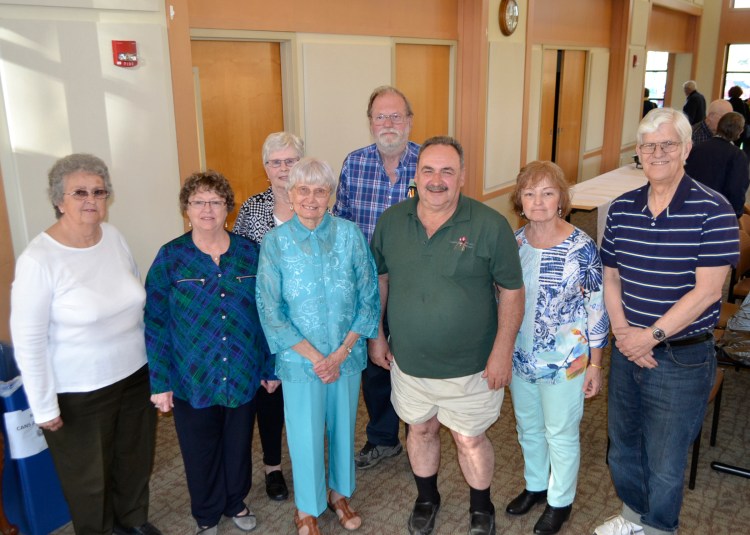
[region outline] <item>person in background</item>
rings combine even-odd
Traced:
[[[259,245],[267,232],[291,219],[293,212],[286,188],[291,167],[304,155],[304,142],[294,134],[283,132],[269,134],[263,145],[262,156],[264,166],[270,185],[268,189],[247,199],[241,207],[233,227],[233,232],[251,239]],[[270,499],[280,501],[287,499],[289,494],[287,485],[281,470],[281,453],[284,412],[283,396],[281,386],[270,394],[262,386],[256,394],[256,408],[258,423],[258,429],[263,450],[266,492]]]
[[[696,81],[690,80],[683,83],[683,90],[686,96],[686,101],[683,107],[683,112],[686,116],[691,126],[693,126],[701,122],[706,116],[706,104],[705,97],[697,91]]]
[[[147,299],[145,308],[146,340],[151,380],[152,402],[162,412],[174,411],[175,426],[184,463],[192,514],[197,523],[196,534],[215,535],[222,515],[229,517],[240,530],[249,531],[256,527],[256,517],[244,502],[251,487],[252,464],[251,449],[256,394],[260,386],[271,393],[280,385],[273,373],[273,361],[260,326],[255,300],[255,281],[258,259],[258,246],[252,240],[225,231],[227,214],[234,208],[234,195],[227,179],[213,170],[194,174],[187,178],[179,194],[180,210],[187,216],[191,230],[161,247],[146,278]]]
[[[708,113],[705,119],[692,127],[692,145],[696,146],[712,138],[716,133],[719,120],[727,113],[732,111],[731,105],[726,101],[722,99],[718,99],[711,102],[708,108]]]
[[[419,145],[408,140],[413,120],[412,108],[406,96],[396,88],[389,86],[380,86],[373,91],[368,101],[367,114],[370,130],[374,143],[351,153],[345,158],[340,175],[333,214],[355,222],[362,231],[369,242],[372,238],[376,222],[385,209],[407,198],[410,186],[415,175]],[[367,367],[363,373],[362,386],[363,396],[370,420],[366,428],[367,438],[355,461],[357,468],[362,469],[373,467],[385,458],[399,455],[402,450],[398,435],[399,421],[391,402],[390,370],[382,368],[368,358]],[[386,335],[388,330],[386,319]]]
[[[744,119],[739,113],[729,112],[722,117],[718,123],[716,135],[709,140],[693,148],[688,157],[685,167],[685,171],[689,176],[720,193],[730,202],[738,219],[743,214],[746,192],[750,183],[750,169],[748,165],[748,160],[744,152],[732,143],[744,129],[745,124]]]
[[[734,142],[737,147],[743,146],[742,147],[746,155],[750,160],[750,128],[747,127],[750,125],[750,110],[746,102],[742,100],[743,90],[741,87],[735,85],[728,90],[729,102],[732,106],[732,110],[742,115],[745,120],[745,128],[738,139]]]
[[[462,148],[452,137],[435,137],[427,139],[420,150],[415,182],[419,194],[386,210],[378,221],[371,246],[378,270],[381,302],[390,317],[391,339],[386,338],[382,322],[376,339],[370,342],[370,358],[384,368],[391,367],[392,401],[399,416],[408,424],[407,450],[418,493],[406,526],[411,535],[430,535],[442,502],[437,483],[441,455],[440,436],[441,424],[449,428],[456,446],[459,464],[469,487],[469,534],[492,535],[497,531],[490,487],[494,474],[494,450],[485,432],[499,417],[505,387],[510,383],[513,343],[523,316],[524,290],[517,247],[507,220],[496,211],[459,193],[466,179]]]
[[[521,168],[512,197],[514,211],[529,222],[515,233],[519,248],[525,288],[525,314],[516,342],[513,357],[513,378],[510,387],[518,434],[524,457],[525,488],[505,509],[511,515],[525,515],[535,503],[547,502],[546,508],[534,527],[534,533],[541,535],[556,534],[570,515],[575,496],[580,457],[580,426],[585,399],[595,397],[602,388],[602,356],[609,332],[609,321],[604,307],[601,262],[595,242],[587,235],[564,219],[571,210],[569,187],[561,168],[552,162],[534,161]]]
[[[362,517],[351,508],[349,500],[355,490],[354,433],[361,377],[367,358],[365,339],[376,336],[380,311],[377,280],[373,261],[365,238],[357,226],[349,221],[331,215],[327,209],[337,181],[328,163],[312,158],[303,158],[291,170],[286,187],[295,213],[291,220],[267,233],[262,243],[258,276],[257,299],[262,325],[271,350],[276,356],[276,374],[283,382],[287,439],[292,465],[296,508],[294,519],[299,535],[316,535],[320,533],[316,518],[327,508],[335,512],[343,529],[356,530],[362,525]],[[328,439],[328,492],[326,495],[325,434]]]
[[[11,330],[18,365],[35,422],[43,430],[69,507],[76,535],[160,535],[160,531],[149,522],[149,481],[154,459],[156,414],[149,401],[149,380],[144,339],[143,308],[146,298],[139,272],[124,238],[116,228],[106,222],[108,199],[113,191],[108,168],[100,158],[87,154],[72,154],[58,160],[49,171],[49,197],[58,221],[32,240],[17,261],[11,295]]]
[[[604,273],[604,296],[615,339],[611,352],[608,397],[609,468],[617,495],[623,502],[622,511],[596,528],[595,535],[619,535],[623,533],[672,534],[678,530],[688,449],[701,427],[716,371],[713,331],[718,319],[724,282],[731,266],[736,265],[739,255],[739,238],[736,215],[726,200],[719,194],[688,177],[683,168],[691,148],[691,128],[683,113],[669,107],[651,111],[638,126],[636,147],[648,184],[618,197],[610,206],[601,251]]]
[[[648,88],[644,88],[644,92],[643,107],[642,118],[650,111],[658,107],[656,103],[650,100],[649,99],[650,92]]]

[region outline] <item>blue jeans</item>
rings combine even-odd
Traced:
[[[683,495],[683,484],[688,450],[702,425],[708,398],[716,374],[715,346],[712,340],[687,346],[653,348],[654,356],[658,363],[655,369],[644,369],[626,359],[613,343],[609,378],[608,431],[611,442],[608,459],[613,482],[618,495],[626,505],[639,514],[643,525],[669,532],[677,531]]]

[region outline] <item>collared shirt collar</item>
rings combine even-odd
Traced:
[[[466,197],[460,193],[458,202],[455,211],[449,218],[440,228],[443,228],[451,226],[455,223],[467,221],[471,219],[471,205]],[[403,202],[410,204],[408,213],[416,219],[418,219],[417,206],[419,198],[417,193],[414,198],[407,199]]]
[[[291,223],[290,230],[294,239],[301,241],[308,239],[314,235],[323,240],[327,238],[330,232],[332,215],[327,211],[326,211],[321,222],[315,229],[311,230],[302,223],[296,213],[287,224]]]
[[[687,174],[683,174],[679,184],[667,208],[661,213],[667,216],[680,210],[689,196],[692,183],[692,179]],[[635,208],[644,213],[648,210],[648,195],[651,187],[650,183],[642,187],[635,199],[634,204]]]

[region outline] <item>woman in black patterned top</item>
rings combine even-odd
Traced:
[[[269,230],[289,220],[294,215],[286,188],[291,167],[304,155],[304,142],[294,134],[283,132],[271,133],[266,139],[262,149],[263,162],[270,185],[268,189],[249,198],[241,207],[233,228],[234,233],[247,237],[259,244]],[[288,498],[288,489],[281,470],[281,437],[284,420],[283,397],[281,386],[271,395],[262,386],[258,391],[256,397],[258,425],[263,452],[263,461],[265,466],[266,492],[272,500],[282,501]]]

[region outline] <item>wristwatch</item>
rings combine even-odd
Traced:
[[[658,341],[658,342],[662,342],[667,338],[666,334],[661,328],[657,327],[653,327],[652,334],[654,339]]]

